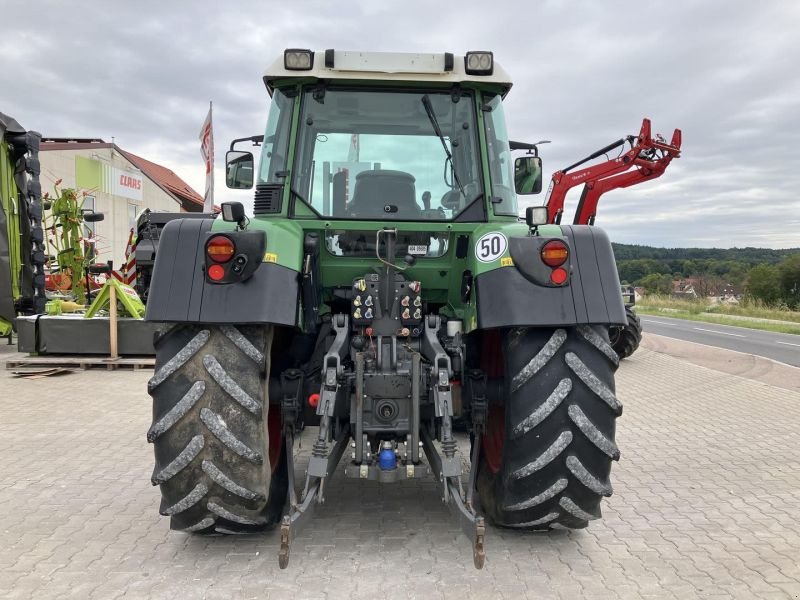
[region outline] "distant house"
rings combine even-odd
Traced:
[[[673,281],[673,285],[672,296],[676,298],[707,298],[719,302],[738,302],[742,294],[742,288],[726,282],[720,278],[711,276],[712,277],[696,277],[677,280]]]
[[[40,147],[40,155],[42,191],[53,194],[53,184],[60,179],[60,189],[71,188],[84,193],[84,208],[104,213],[104,220],[87,226],[89,235],[97,240],[98,261],[113,260],[116,268],[123,264],[129,232],[138,214],[147,208],[155,212],[202,212],[204,198],[170,169],[123,150],[116,145],[96,138],[50,138],[44,137]]]
[[[672,283],[672,296],[676,298],[692,298],[690,299],[698,298],[698,294],[695,290],[696,280],[689,278],[691,279],[686,279],[674,280]]]
[[[646,295],[646,291],[644,287],[635,287],[634,290],[635,298],[636,302],[638,302]]]

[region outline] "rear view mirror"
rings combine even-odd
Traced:
[[[243,151],[228,151],[226,154],[226,184],[228,188],[235,189],[249,189],[253,187],[254,173],[254,159],[252,153]]]
[[[541,192],[542,188],[542,162],[540,157],[527,155],[515,159],[514,174],[515,190],[517,194],[537,194]]]

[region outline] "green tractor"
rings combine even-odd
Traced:
[[[524,531],[583,527],[601,515],[601,498],[611,495],[610,463],[619,458],[614,425],[623,408],[615,395],[614,374],[620,360],[608,342],[608,327],[627,323],[612,248],[600,227],[549,224],[546,207],[532,207],[519,217],[518,194],[541,191],[541,162],[537,155],[512,156],[502,105],[512,81],[490,52],[419,54],[287,50],[263,76],[272,103],[264,135],[234,141],[227,157],[227,185],[232,188],[255,187],[254,215],[248,219],[240,202],[223,203],[221,219],[174,219],[161,230],[145,318],[166,325],[156,341],[156,369],[147,389],[153,398],[153,423],[147,435],[156,452],[152,483],[162,489],[161,515],[168,515],[173,529],[201,534],[256,532],[280,523],[279,566],[287,567],[292,538],[324,500],[327,480],[341,467],[345,477],[386,483],[431,476],[472,544],[475,567],[484,565],[485,518],[496,526]],[[305,480],[295,482],[295,439],[303,426],[315,426]],[[471,449],[453,433],[453,417],[461,417],[470,431]],[[233,145],[248,140],[262,145],[260,161]]]

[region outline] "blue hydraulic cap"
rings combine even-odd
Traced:
[[[383,442],[381,449],[378,456],[378,464],[381,470],[392,470],[396,468],[396,456],[393,448],[392,447],[392,443],[387,441],[388,442]]]

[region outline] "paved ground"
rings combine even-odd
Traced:
[[[642,347],[697,365],[782,388],[800,393],[800,369],[765,357],[733,351],[710,348],[705,344],[695,343],[651,333],[649,329],[643,333]]]
[[[151,449],[143,438],[151,420],[145,373],[93,371],[31,381],[13,380],[5,370],[0,374],[0,597],[6,598],[339,598],[641,598],[800,598],[800,393],[704,368],[644,348],[621,366],[617,386],[626,410],[618,425],[618,442],[624,456],[612,475],[616,493],[605,506],[605,519],[582,531],[524,535],[490,528],[487,535],[487,564],[483,571],[473,570],[470,551],[428,481],[388,485],[334,479],[314,527],[297,538],[289,570],[277,570],[277,536],[198,538],[168,531],[167,520],[157,516],[158,491],[150,486]]]

